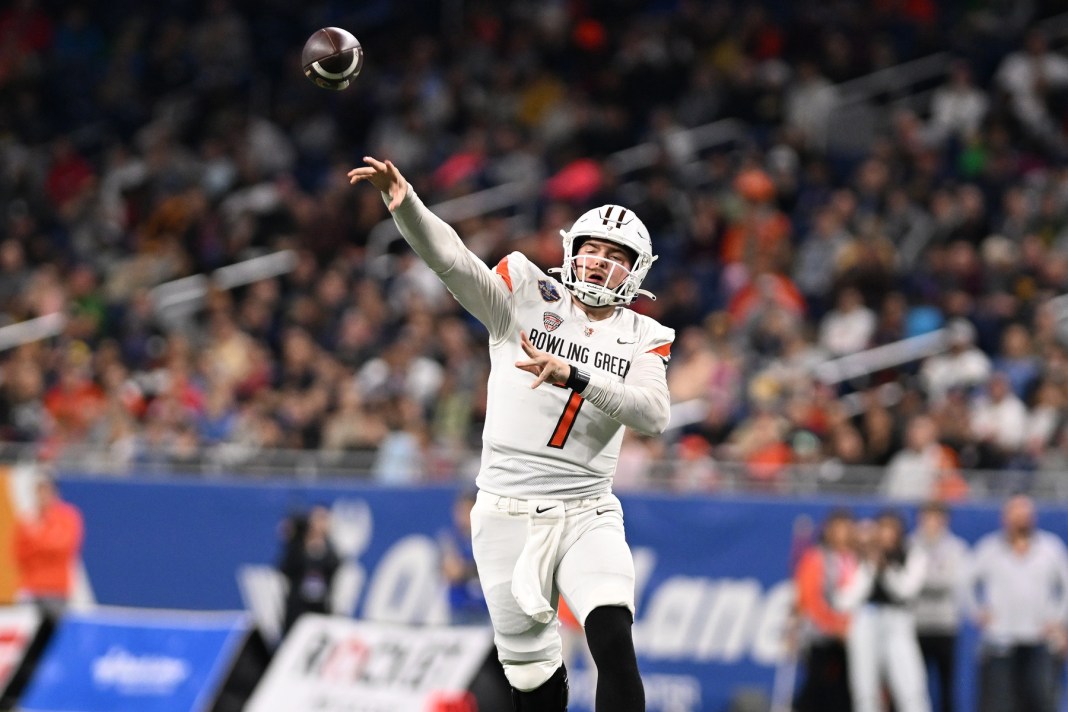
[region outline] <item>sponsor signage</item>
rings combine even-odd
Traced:
[[[454,487],[397,488],[323,483],[164,480],[133,477],[123,481],[70,478],[61,482],[65,496],[83,509],[88,527],[84,558],[98,598],[103,603],[158,607],[250,610],[269,638],[278,633],[284,605],[285,583],[273,566],[279,556],[278,524],[294,510],[322,503],[332,507],[332,536],[343,561],[333,592],[333,611],[349,616],[416,627],[422,633],[447,619],[446,595],[440,577],[439,534],[450,525]],[[871,515],[886,505],[879,500],[808,499],[621,493],[629,542],[634,552],[637,577],[635,639],[650,712],[695,712],[725,709],[740,691],[760,690],[770,697],[776,680],[793,675],[783,642],[783,631],[794,597],[789,573],[798,548],[797,531],[812,531],[831,507],[847,503],[860,515]],[[952,527],[970,542],[1000,526],[998,503],[975,503],[953,508]],[[963,709],[971,703],[975,686],[975,640],[967,626],[960,650],[958,694]],[[1042,506],[1038,525],[1068,538],[1068,507]],[[593,709],[580,659],[571,674],[573,710]]]
[[[460,693],[468,688],[492,647],[492,631],[487,627],[417,627],[369,622],[314,614],[303,615],[287,636],[246,708],[246,712],[276,712],[280,710],[301,710],[309,712],[395,712],[399,710],[418,712],[429,709],[430,702],[443,693]]]
[[[60,622],[18,706],[21,712],[186,712],[208,712],[250,627],[246,614],[102,609],[90,612],[67,614]]]
[[[21,605],[0,608],[0,691],[4,690],[10,683],[35,636],[41,623],[41,615],[35,606]]]

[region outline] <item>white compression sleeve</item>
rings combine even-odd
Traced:
[[[666,429],[670,415],[670,397],[667,385],[665,364],[662,358],[656,354],[646,353],[635,359],[623,383],[616,382],[605,375],[597,373],[590,374],[590,383],[581,393],[584,399],[624,425],[646,435],[660,434]]]

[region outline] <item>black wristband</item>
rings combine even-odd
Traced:
[[[570,365],[570,373],[564,385],[568,388],[580,393],[589,385],[590,379],[589,374],[581,370],[576,365]]]

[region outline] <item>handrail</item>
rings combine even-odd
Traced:
[[[62,333],[68,321],[67,317],[59,312],[8,325],[0,328],[0,351],[7,350],[28,343],[52,337]]]
[[[835,85],[839,106],[862,102],[881,92],[900,89],[934,77],[945,75],[951,58],[949,52],[940,52],[890,67]],[[467,219],[517,205],[535,198],[540,188],[524,182],[515,182],[497,186],[429,206],[431,210],[447,222]],[[745,124],[737,119],[725,118],[681,131],[696,152],[735,140],[745,134]],[[625,175],[655,164],[661,153],[661,148],[654,142],[643,142],[632,147],[618,151],[607,157],[606,164],[619,175]],[[369,231],[368,252],[372,258],[384,254],[388,246],[399,234],[393,221],[386,218]],[[1068,29],[1068,13],[1045,21],[1042,26],[1059,27],[1057,21],[1063,21]]]
[[[432,211],[447,222],[459,221],[487,214],[497,210],[513,207],[536,198],[542,187],[528,182],[511,182],[428,206]],[[745,135],[745,124],[737,119],[727,118],[682,131],[695,151],[700,151],[735,140]],[[618,175],[623,176],[654,165],[663,152],[656,142],[646,142],[615,152],[605,159],[606,164]],[[400,235],[392,219],[381,220],[370,232],[368,239],[368,252],[372,258],[384,254],[388,245]]]
[[[298,259],[295,251],[287,249],[218,268],[209,275],[197,274],[162,283],[151,289],[149,293],[156,314],[160,315],[191,311],[197,309],[211,287],[227,290],[273,277],[286,274],[294,269]]]
[[[817,379],[828,385],[834,385],[888,368],[919,360],[948,349],[946,329],[938,329],[933,331],[825,361],[815,366],[814,374]]]
[[[192,458],[186,452],[180,462],[139,462],[121,458],[111,447],[69,446],[44,458],[40,447],[30,444],[0,443],[0,464],[33,468],[43,462],[61,478],[145,478],[196,477],[211,480],[221,477],[296,480],[305,482],[334,481],[376,483],[375,452],[336,452],[313,450],[268,450],[246,451],[232,444],[200,449]],[[639,482],[618,483],[620,487],[629,487],[652,491],[715,491],[720,493],[753,491],[781,495],[821,493],[861,496],[881,495],[886,469],[876,465],[846,465],[832,460],[818,463],[784,463],[770,480],[753,471],[747,463],[725,458],[714,444],[705,453],[697,452],[678,457],[671,455],[644,465]],[[1003,496],[1009,489],[1023,488],[1037,498],[1053,501],[1068,501],[1068,481],[1061,470],[1021,471],[1017,470],[962,470],[960,474],[968,487],[968,498],[972,500]]]
[[[503,184],[438,203],[429,208],[446,222],[456,222],[487,214],[494,211],[511,207],[536,195],[528,183],[518,181]],[[392,219],[379,221],[370,231],[368,237],[368,252],[373,257],[383,254],[388,246],[399,234]]]
[[[901,89],[929,79],[945,75],[952,56],[949,52],[940,52],[876,71],[861,77],[839,83],[836,87],[839,104],[842,105],[865,101],[882,92]]]
[[[197,274],[162,283],[151,289],[149,293],[155,313],[160,316],[184,313],[197,309],[211,286],[226,290],[292,271],[297,261],[297,254],[291,249],[254,257],[254,258],[216,269],[211,275]],[[62,333],[68,322],[68,317],[60,312],[0,327],[0,351],[56,336]]]

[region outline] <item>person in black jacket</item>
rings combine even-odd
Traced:
[[[330,514],[324,506],[315,506],[305,515],[293,515],[286,524],[287,538],[278,567],[288,582],[283,635],[287,632],[301,615],[308,612],[327,613],[330,609],[332,584],[340,564],[340,560],[329,538]]]

